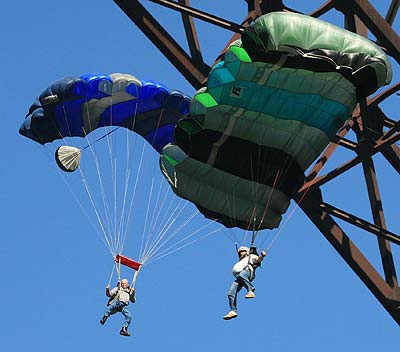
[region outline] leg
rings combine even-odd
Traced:
[[[243,286],[238,280],[235,280],[232,284],[228,292],[228,297],[229,305],[231,310],[236,312],[237,310],[237,295]]]
[[[245,287],[248,292],[251,291],[251,292],[255,291],[255,288],[251,282],[253,279],[253,273],[248,270],[249,269],[241,271],[237,277],[237,280],[241,285]]]
[[[115,313],[119,310],[119,303],[118,301],[114,301],[107,307],[101,320],[100,319],[100,324],[103,325],[104,325],[109,316]]]
[[[130,336],[130,334],[128,331],[128,327],[131,321],[131,314],[127,307],[127,306],[124,305],[121,309],[121,313],[124,315],[125,319],[122,327],[120,333],[120,335],[126,336]]]
[[[243,287],[241,283],[240,284],[236,279],[232,284],[228,292],[228,297],[229,305],[231,310],[222,319],[229,320],[238,316],[237,311],[237,304],[236,306],[237,300],[237,295],[238,293],[241,289]]]
[[[106,317],[110,317],[109,316],[116,313],[119,309],[120,302],[116,300],[117,301],[113,301],[106,309],[104,313],[105,318]]]
[[[124,306],[121,311],[125,318],[123,325],[123,327],[127,329],[129,326],[131,322],[132,316],[130,312],[127,307],[128,306]]]

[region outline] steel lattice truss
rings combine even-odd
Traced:
[[[391,232],[387,228],[372,156],[379,153],[386,159],[394,170],[400,173],[400,150],[395,143],[400,140],[400,122],[388,117],[379,105],[385,100],[400,90],[400,81],[396,83],[378,95],[359,102],[351,117],[324,152],[306,177],[306,182],[295,198],[299,206],[400,326],[400,292],[391,245],[400,245],[400,235]],[[197,36],[193,18],[197,18],[233,32],[233,36],[216,61],[220,58],[229,43],[238,38],[245,28],[261,15],[273,11],[296,11],[286,7],[282,0],[246,0],[248,11],[240,25],[189,6],[189,0],[149,0],[153,2],[181,13],[190,53],[186,52],[138,0],[114,0],[117,4],[191,84],[196,89],[204,85],[211,67],[214,63],[208,64],[204,62]],[[330,0],[309,15],[317,18],[334,9],[343,14],[346,29],[367,37],[369,31],[377,40],[377,42],[396,63],[400,65],[400,38],[392,27],[400,4],[400,0],[392,0],[387,13],[382,15],[366,0]],[[320,187],[360,164],[362,165],[368,192],[369,200],[374,223],[369,222],[345,211],[329,204],[323,199]],[[346,222],[376,236],[383,269],[382,276],[335,221],[334,217]],[[355,157],[342,165],[320,176],[320,172],[337,148],[346,148],[355,153]],[[357,137],[357,142],[344,138],[351,129]]]

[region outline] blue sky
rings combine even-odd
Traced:
[[[0,142],[3,151],[0,172],[2,183],[0,190],[2,229],[0,247],[2,316],[0,320],[0,345],[2,350],[80,351],[86,349],[102,351],[118,348],[176,351],[230,350],[237,351],[250,348],[272,351],[335,351],[362,350],[366,352],[386,348],[399,348],[399,327],[301,211],[292,206],[283,221],[283,229],[256,278],[257,298],[249,302],[239,298],[239,318],[228,323],[220,318],[228,311],[226,293],[232,280],[231,267],[236,258],[233,243],[225,233],[217,233],[145,268],[137,281],[137,303],[131,306],[133,318],[131,339],[118,336],[122,316],[116,315],[103,326],[99,324],[106,302],[104,291],[112,266],[112,259],[70,192],[54,169],[54,165],[36,144],[18,135],[18,129],[33,99],[53,81],[67,75],[78,75],[90,72],[126,72],[141,78],[153,79],[193,95],[193,89],[111,0],[55,2],[41,0],[23,4],[8,1],[0,14],[1,54],[3,83],[0,87],[3,125]],[[322,189],[328,202],[371,221],[361,167],[357,167]],[[390,188],[399,179],[380,156],[374,158],[389,228],[398,233],[399,224],[397,195]],[[208,24],[199,24],[199,37],[207,62],[212,62],[231,35]],[[342,224],[356,243],[381,272],[375,237]],[[193,1],[193,5],[206,10],[214,8],[217,13],[234,21],[242,18],[245,9],[241,1],[231,1],[238,6],[226,6],[227,2]],[[183,32],[178,16],[152,4],[165,25],[180,38]],[[319,6],[324,1],[286,1],[288,5],[307,12]],[[338,152],[326,169],[351,157],[349,152]],[[396,119],[396,97],[384,104],[389,116]],[[372,1],[384,11],[391,1]],[[135,235],[135,229],[129,234],[128,243]],[[324,19],[335,21],[337,17],[329,15]],[[338,187],[343,187],[346,192],[338,193]],[[394,81],[399,79],[396,67]]]

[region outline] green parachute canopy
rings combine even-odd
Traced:
[[[370,94],[391,81],[391,66],[386,56],[378,46],[365,38],[314,18],[292,13],[274,12],[259,18],[227,51],[223,60],[211,70],[206,87],[198,91],[191,102],[190,116],[179,121],[175,131],[175,143],[165,146],[160,161],[162,170],[177,195],[193,202],[205,216],[219,221],[228,227],[267,229],[278,227],[291,199],[304,181],[304,172],[320,154],[351,114],[359,98]]]

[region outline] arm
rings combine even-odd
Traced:
[[[111,286],[107,285],[106,290],[106,295],[107,297],[111,297],[115,296],[115,295],[117,292],[118,288],[116,287],[111,290],[110,291],[110,287]]]
[[[131,287],[133,288],[130,288],[129,295],[130,302],[135,303],[136,300],[135,295],[135,288]]]
[[[265,251],[261,251],[261,255],[259,256],[258,257],[254,262],[255,266],[256,265],[262,262],[262,261],[266,255],[266,252]]]

